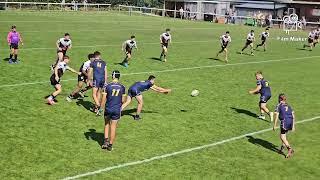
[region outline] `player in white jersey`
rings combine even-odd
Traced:
[[[265,28],[267,29],[265,31],[261,33],[260,38],[261,36],[261,43],[256,46],[256,49],[261,46],[263,46],[265,52],[266,50],[266,42],[270,35],[269,32],[269,28]]]
[[[92,61],[94,61],[94,54],[89,54],[88,56],[88,60],[83,63],[78,71],[82,74],[78,75],[78,83],[75,89],[66,99],[66,100],[70,102],[74,99],[77,94],[82,98],[84,98],[84,93],[88,90],[92,88],[89,84],[88,81],[88,74],[90,66]],[[84,84],[88,84],[87,85],[83,90],[82,88]]]
[[[243,52],[249,45],[250,47],[252,57],[254,55],[253,52],[253,43],[255,40],[254,30],[251,30],[249,34],[247,36],[245,45],[242,49],[240,53],[243,54]]]
[[[131,39],[125,41],[122,45],[122,51],[124,51],[126,55],[126,56],[122,63],[123,66],[128,67],[129,63],[130,60],[132,56],[132,52],[133,48],[138,49],[137,44],[135,40],[135,36],[133,35],[132,34]]]
[[[167,59],[166,59],[168,52],[168,46],[170,42],[171,44],[172,40],[170,32],[170,29],[166,29],[166,32],[161,34],[160,37],[160,42],[162,47],[162,51],[160,57],[161,62],[162,60],[162,57],[165,59],[163,60],[165,63]]]
[[[67,50],[71,49],[72,45],[72,42],[70,38],[70,34],[69,33],[65,33],[64,37],[63,38],[59,38],[56,43],[57,51],[57,58],[56,62],[51,65],[51,68],[52,72],[55,66],[58,62],[62,61],[63,57],[66,55],[67,51]]]
[[[63,75],[66,70],[70,70],[70,71],[79,75],[82,73],[76,71],[67,65],[68,64],[70,60],[68,56],[64,56],[62,61],[58,62],[54,69],[54,73],[51,75],[50,80],[52,86],[54,86],[55,90],[52,94],[48,96],[47,100],[49,105],[53,105],[55,103],[55,99],[57,95],[61,93],[62,89],[62,87],[60,83],[60,81]]]
[[[223,52],[225,53],[225,62],[228,63],[228,52],[227,47],[228,45],[231,41],[231,37],[229,31],[225,31],[227,32],[220,37],[221,49],[217,54],[216,57],[217,60],[219,55],[219,54]]]
[[[314,30],[310,32],[308,36],[308,45],[304,44],[303,47],[304,48],[309,47],[311,52],[312,50],[312,49],[314,46],[315,37],[316,35],[315,30]]]
[[[313,46],[315,47],[317,43],[319,43],[320,29],[320,28],[317,28],[314,32],[315,34]]]

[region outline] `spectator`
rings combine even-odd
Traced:
[[[189,18],[190,20],[190,9],[188,7],[186,10],[187,12],[187,16],[186,14],[188,20]]]
[[[229,24],[230,16],[228,9],[225,14],[225,24]]]
[[[273,23],[272,19],[272,15],[271,12],[268,16],[268,18],[267,18],[269,22],[269,25],[267,26],[272,27]]]
[[[180,17],[182,19],[183,19],[183,15],[184,11],[182,7],[179,9]]]
[[[307,23],[305,16],[302,16],[301,23],[302,21],[302,28],[305,29],[306,29]]]

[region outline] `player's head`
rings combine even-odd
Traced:
[[[256,79],[258,80],[263,79],[263,76],[261,71],[257,71],[255,74]]]
[[[225,34],[228,35],[231,33],[228,31],[227,30]]]
[[[266,32],[270,31],[269,30],[269,27],[265,29]]]
[[[69,33],[65,33],[64,35],[64,39],[67,40],[71,39],[70,38],[70,34]]]
[[[65,55],[63,58],[63,61],[67,63],[69,63],[70,59],[69,56]]]
[[[96,59],[100,59],[101,55],[102,54],[98,51],[95,51],[94,54],[94,58]]]
[[[148,79],[153,85],[155,83],[155,79],[156,77],[154,75],[150,75]]]
[[[120,77],[120,72],[118,70],[114,70],[112,73],[112,79],[118,79],[119,81]]]
[[[135,40],[135,35],[133,35],[129,38],[131,38],[131,40]]]
[[[169,36],[170,30],[168,27],[166,30],[166,35]]]
[[[94,54],[90,53],[89,55],[88,53],[88,60],[89,60],[93,61],[94,59]]]
[[[279,103],[282,102],[286,102],[287,98],[285,94],[284,93],[280,93],[282,94],[279,94],[278,99]]]
[[[250,33],[253,34],[254,32],[254,30],[251,30]]]
[[[14,24],[11,28],[12,31],[15,32],[16,32],[16,26]]]

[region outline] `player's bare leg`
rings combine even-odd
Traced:
[[[122,108],[121,106],[122,111],[131,103],[132,99],[130,96],[127,96],[127,100],[126,101],[122,106]]]
[[[164,58],[164,60],[162,61],[166,62],[167,61],[166,58],[168,51],[166,47],[163,47],[162,50],[162,52],[160,56],[160,59],[161,61],[163,56]]]
[[[288,155],[287,153],[286,158],[290,158],[293,154],[294,152],[289,143],[286,137],[286,134],[280,134],[280,138],[282,142],[288,150]]]
[[[143,106],[143,96],[141,95],[137,96],[136,95],[136,99],[138,103],[137,108],[136,117],[135,115],[135,120],[137,120],[141,119],[140,116]]]
[[[17,63],[18,63],[18,49],[13,49],[14,55],[14,62]]]
[[[242,49],[240,53],[241,54],[243,54],[243,51],[248,47],[247,43]]]
[[[10,65],[12,63],[14,63],[14,59],[13,58],[14,54],[14,50],[12,47],[10,50],[10,56],[9,61]]]
[[[225,57],[225,63],[228,63],[228,50],[226,49],[224,49]]]
[[[102,149],[106,149],[108,147],[109,143],[109,134],[110,122],[111,124],[109,117],[105,117],[105,121],[104,132],[104,142],[102,146],[101,147]]]
[[[56,102],[55,101],[56,96],[60,94],[62,90],[62,88],[60,84],[59,84],[55,85],[56,92],[55,90],[47,99],[48,103],[48,104],[52,105]]]
[[[100,93],[99,88],[94,87],[93,90],[93,95],[92,96],[95,103],[94,112],[97,112],[100,106],[99,93],[99,91]]]
[[[254,52],[253,43],[250,44],[250,48],[251,54],[250,55],[254,56]]]
[[[112,146],[115,140],[116,136],[117,120],[111,120],[110,127],[110,139],[109,146],[108,144],[107,150],[111,151],[112,150]]]
[[[79,93],[82,88],[84,83],[81,81],[79,81],[76,87],[72,93],[65,99],[69,102],[73,101],[71,100],[75,98],[73,97],[78,93]]]
[[[264,113],[267,113],[270,117],[270,121],[273,122],[273,120],[274,116],[273,118],[274,115],[272,111],[271,113],[267,107],[267,104],[265,103],[260,103],[260,108],[261,116],[262,118],[260,119],[265,119]]]

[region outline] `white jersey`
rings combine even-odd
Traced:
[[[81,72],[83,71],[88,72],[89,68],[90,68],[91,62],[90,60],[86,61],[82,64],[82,65],[80,69],[80,73]]]
[[[249,33],[247,36],[247,40],[250,41],[254,41],[255,37],[254,38],[254,33]]]
[[[57,64],[58,70],[61,69],[63,73],[65,72],[68,67],[68,65],[63,61],[61,62],[60,62]]]
[[[314,31],[311,31],[308,36],[309,39],[314,39],[316,34],[315,33]]]
[[[231,42],[231,36],[225,35],[223,35],[220,37],[221,43],[221,44],[225,45],[223,44],[229,44],[227,43]]]
[[[162,43],[166,44],[170,42],[168,41],[171,41],[171,35],[168,33],[162,33],[160,36]]]
[[[137,44],[135,40],[128,40],[124,42],[126,50],[132,50],[133,48],[137,48]]]
[[[265,39],[269,37],[270,34],[267,32],[262,32],[261,35],[261,37]]]
[[[60,48],[65,48],[69,47],[72,43],[71,39],[67,40],[65,38],[61,38],[56,42],[58,43]]]

